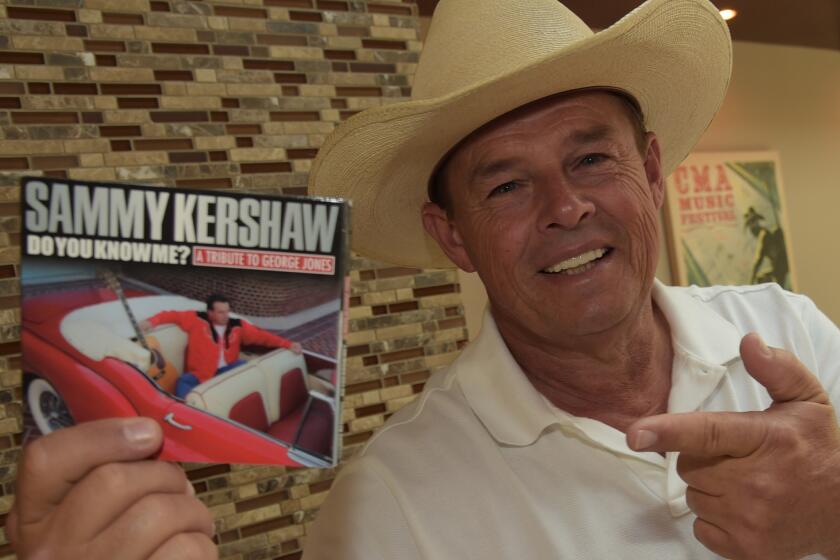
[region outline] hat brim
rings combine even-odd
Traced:
[[[353,205],[353,247],[358,253],[383,261],[422,268],[450,268],[454,266],[422,228],[421,209],[426,200],[429,176],[441,158],[459,141],[481,125],[520,106],[560,92],[599,87],[625,91],[637,100],[646,118],[647,128],[657,134],[661,145],[663,173],[670,174],[696,144],[721,105],[729,82],[732,61],[731,42],[726,24],[710,4],[700,0],[650,0],[612,26],[529,65],[443,97],[406,102],[369,109],[348,119],[326,140],[312,165],[309,194],[349,198]]]

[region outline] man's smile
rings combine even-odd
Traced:
[[[587,271],[593,267],[597,261],[610,252],[612,248],[606,247],[590,250],[583,253],[564,260],[548,267],[544,268],[541,272],[548,273],[561,273],[569,275],[579,274]]]

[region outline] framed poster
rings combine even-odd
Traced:
[[[666,205],[666,227],[673,282],[680,285],[753,284],[767,282],[776,282],[787,289],[795,289],[796,285],[786,215],[778,154],[774,152],[708,153],[699,152],[690,155],[667,180]]]

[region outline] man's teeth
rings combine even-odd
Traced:
[[[599,248],[565,260],[552,266],[543,269],[543,272],[555,273],[560,272],[564,272],[567,274],[575,274],[584,272],[591,267],[590,263],[602,257],[608,250],[604,248]]]

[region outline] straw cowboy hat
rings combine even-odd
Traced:
[[[353,249],[369,257],[420,268],[448,268],[453,266],[423,229],[420,210],[426,201],[429,178],[441,158],[466,135],[487,122],[524,104],[559,92],[598,87],[622,90],[637,100],[645,116],[648,129],[656,132],[661,142],[663,171],[668,174],[683,160],[709,124],[723,101],[731,70],[731,43],[728,29],[717,10],[708,0],[649,0],[610,27],[594,34],[578,17],[556,0],[442,0],[436,10],[414,78],[411,100],[370,109],[351,118],[337,128],[325,142],[312,166],[309,194],[350,198],[353,204]]]

